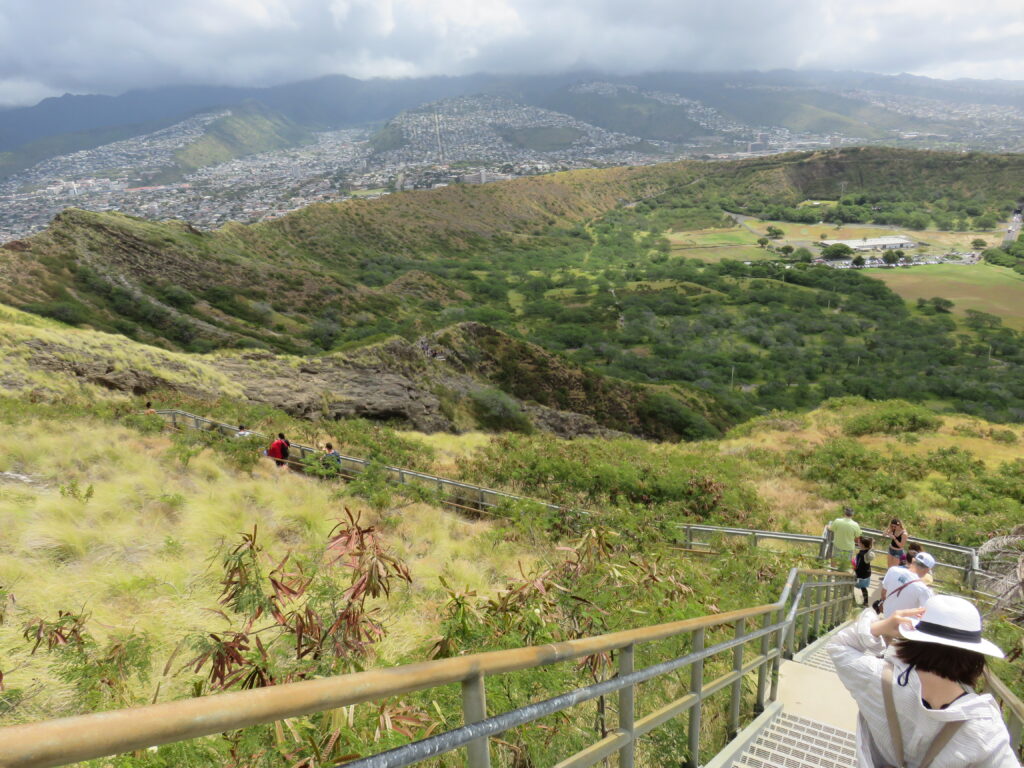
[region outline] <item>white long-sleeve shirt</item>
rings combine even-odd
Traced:
[[[966,721],[932,763],[932,768],[1021,768],[1009,743],[1009,736],[993,696],[971,692],[950,704],[947,709],[932,710],[923,706],[920,680],[916,670],[911,670],[906,687],[894,683],[893,692],[903,736],[905,757],[909,766],[915,768],[946,722],[961,720]],[[872,609],[864,611],[854,624],[837,634],[827,648],[841,680],[858,704],[859,712],[856,737],[858,768],[877,768],[884,765],[897,765],[881,691],[881,674],[885,664],[893,664],[894,681],[908,669],[893,653],[884,659],[879,657],[885,650],[885,642],[870,633],[871,623],[879,618]]]

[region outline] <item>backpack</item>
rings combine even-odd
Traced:
[[[869,578],[872,572],[870,564],[873,559],[874,553],[870,550],[860,550],[854,555],[853,562],[856,578]]]

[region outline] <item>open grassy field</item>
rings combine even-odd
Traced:
[[[884,282],[908,301],[913,302],[920,298],[943,297],[955,302],[954,314],[962,316],[968,308],[999,315],[1007,326],[1017,329],[1024,329],[1024,276],[1006,268],[985,264],[966,266],[942,264],[892,270],[872,270],[870,274]]]
[[[723,245],[755,245],[758,237],[744,227],[735,227],[726,229],[713,229],[673,232],[666,235],[672,245],[673,249],[684,248]]]

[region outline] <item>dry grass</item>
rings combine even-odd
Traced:
[[[135,372],[157,376],[174,387],[241,397],[241,387],[199,357],[176,353],[134,342],[121,336],[88,330],[74,329],[0,305],[0,388],[11,394],[43,391],[62,396],[87,399],[118,397],[106,389],[82,382],[79,378],[61,373],[60,369],[80,366],[95,367],[100,363],[108,376]]]
[[[489,443],[492,438],[491,434],[474,431],[457,434],[447,433],[438,433],[428,434],[416,431],[406,431],[398,433],[403,437],[421,442],[435,450],[434,471],[440,475],[455,475],[459,460],[468,456],[481,447]]]
[[[54,618],[59,610],[90,613],[89,631],[101,641],[121,629],[148,633],[155,642],[153,685],[178,640],[191,633],[224,630],[230,625],[212,612],[218,609],[220,553],[256,524],[268,557],[280,559],[287,551],[317,552],[346,506],[381,526],[384,538],[410,566],[414,583],[398,588],[384,611],[391,635],[380,647],[380,664],[420,656],[437,630],[438,610],[446,600],[438,578],[443,575],[453,585],[486,593],[500,589],[522,564],[528,568],[538,556],[519,545],[496,539],[490,522],[461,520],[457,515],[424,505],[412,505],[378,516],[355,499],[332,496],[337,487],[278,470],[266,461],[248,475],[225,468],[219,456],[207,451],[192,458],[186,468],[168,453],[171,443],[164,436],[146,437],[119,427],[84,423],[27,422],[8,428],[0,471],[29,475],[34,482],[0,484],[0,586],[12,589],[18,604],[0,628],[0,665],[7,686],[34,692],[32,700],[6,719],[10,722],[68,714],[68,693],[53,673],[46,653],[31,656],[20,627],[33,616]],[[187,694],[185,679],[163,685],[162,699]]]

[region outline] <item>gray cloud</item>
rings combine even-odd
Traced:
[[[133,88],[186,83],[265,85],[338,72],[358,77],[491,72],[548,72],[580,67],[626,73],[657,69],[703,70],[793,68],[839,69],[1024,79],[1024,7],[1016,0],[981,0],[967,5],[960,0],[720,0],[305,0],[167,0],[161,3],[132,0],[6,0],[0,8],[0,104],[25,103],[65,91],[114,93]]]

